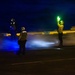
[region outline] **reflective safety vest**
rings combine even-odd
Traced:
[[[64,25],[59,25],[58,28],[58,33],[62,33],[63,31]]]
[[[27,32],[25,31],[23,31],[20,33],[19,40],[23,40],[21,41],[26,40],[27,40]]]

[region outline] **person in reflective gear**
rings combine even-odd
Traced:
[[[58,24],[58,33],[59,45],[61,48],[63,45],[63,34],[64,22],[62,21],[61,20]]]
[[[24,56],[26,49],[26,47],[25,47],[27,39],[27,31],[25,31],[25,27],[23,27],[22,26],[21,31],[18,42],[19,46],[19,50],[18,54],[23,54]]]

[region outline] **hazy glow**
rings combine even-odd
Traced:
[[[58,15],[57,17],[57,21],[59,22],[60,21],[60,17]]]
[[[54,46],[58,46],[59,42],[57,36],[58,35],[28,35],[28,39],[26,45],[27,51],[29,49],[34,50],[38,49],[39,51],[40,47],[42,49],[49,48]],[[18,40],[17,39],[13,40],[12,41],[11,37],[3,37],[1,38],[0,36],[0,50],[13,51],[17,51],[19,47],[18,43],[17,42]],[[63,45],[75,45],[75,34],[73,33],[74,34],[70,33],[72,34],[67,34],[66,36],[66,33],[63,37]],[[58,47],[57,50],[60,50]]]
[[[50,42],[39,40],[34,40],[30,43],[32,43],[32,46],[41,47],[48,47],[56,43],[52,42]]]
[[[17,50],[19,48],[17,42],[17,40],[4,39],[3,39],[0,46],[0,49],[11,51]]]
[[[39,35],[35,36],[37,35],[34,36],[28,36],[28,40],[26,44],[26,48],[29,49],[35,49],[44,48],[48,48],[52,46],[54,46],[55,43],[57,43],[57,41],[55,42],[56,41],[52,41],[54,42],[46,40],[46,39],[50,39],[45,36],[41,36]],[[18,42],[18,40],[14,39],[16,40],[12,40],[11,37],[4,37],[4,38],[0,40],[0,45],[1,43],[0,47],[0,50],[15,51],[17,51],[19,47]]]

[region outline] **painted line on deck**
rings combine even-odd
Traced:
[[[75,58],[69,58],[65,59],[60,59],[52,60],[42,61],[38,61],[26,62],[14,63],[10,64],[13,65],[20,65],[29,64],[33,64],[42,63],[51,62],[60,61],[71,60],[75,60]]]

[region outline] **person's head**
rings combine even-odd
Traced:
[[[24,31],[25,29],[25,27],[21,27],[21,30]]]
[[[63,25],[65,23],[62,21],[60,21],[60,24]]]
[[[14,19],[13,17],[11,20],[12,22],[16,20]]]

